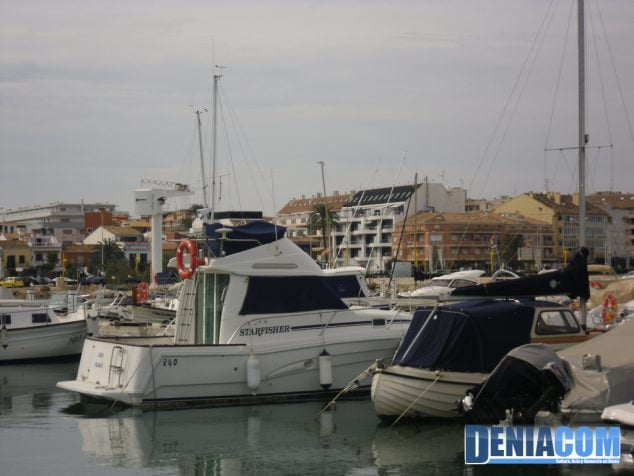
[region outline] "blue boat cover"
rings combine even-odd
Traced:
[[[231,229],[232,231],[226,234],[227,240],[224,240],[222,249],[225,255],[229,255],[243,251],[268,243],[275,241],[284,237],[286,228],[262,221],[255,221],[239,226],[226,226],[219,223],[205,224],[205,235],[207,238],[207,246],[214,256],[220,256],[220,241],[221,236],[216,230],[223,228]]]
[[[417,310],[391,364],[410,367],[461,372],[478,372],[489,373],[512,348],[529,343],[535,310],[534,304],[530,302],[481,300],[458,303],[434,309],[430,308]]]

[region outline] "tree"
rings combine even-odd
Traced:
[[[317,230],[321,230],[322,235],[321,239],[323,248],[327,248],[327,238],[329,235],[329,231],[339,224],[339,218],[337,212],[328,209],[327,204],[323,203],[319,203],[314,208],[310,217],[310,228]]]
[[[510,264],[516,261],[519,248],[523,247],[525,239],[523,235],[519,234],[510,234],[504,235],[498,246],[498,251],[501,261],[506,264]]]
[[[103,251],[103,260],[104,268],[108,268],[108,265],[114,262],[121,261],[127,263],[124,253],[116,242],[111,239],[106,239],[102,242],[99,242],[91,255],[91,257],[89,269],[91,273],[95,273],[101,271],[102,253]]]

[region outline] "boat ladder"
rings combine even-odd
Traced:
[[[194,318],[196,299],[196,274],[194,278],[185,280],[185,283],[181,293],[181,297],[176,316],[176,321],[175,344],[188,344],[193,342],[193,331],[192,327],[194,322]]]

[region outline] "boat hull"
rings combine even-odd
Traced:
[[[316,339],[303,345],[264,345],[260,346],[234,345],[166,345],[167,339],[154,338],[118,339],[87,338],[85,342],[76,380],[57,383],[58,387],[90,397],[135,406],[168,404],[173,405],[197,403],[214,404],[238,404],[295,399],[309,399],[322,398],[332,392],[342,389],[371,365],[378,358],[390,358],[400,341],[400,335],[389,338],[380,338],[324,343]],[[329,352],[332,365],[332,383],[324,389],[320,383],[319,357],[324,348]],[[258,359],[259,385],[248,385],[247,362],[252,354]],[[362,388],[367,392],[371,383],[367,380]]]
[[[488,374],[478,373],[434,371],[427,369],[420,369],[409,367],[391,366],[376,371],[373,376],[371,394],[375,411],[379,417],[389,419],[402,417],[415,418],[459,418],[458,401],[463,397],[467,390],[479,384],[486,378]]]
[[[8,329],[0,347],[0,362],[5,363],[17,361],[50,358],[62,358],[79,355],[82,350],[83,343],[87,333],[86,320],[76,320],[69,322],[14,329]]]

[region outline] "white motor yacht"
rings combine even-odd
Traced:
[[[399,297],[408,298],[432,298],[450,294],[455,288],[470,286],[478,284],[478,279],[486,272],[482,270],[466,270],[447,274],[439,277],[432,278],[429,284],[415,290],[397,294]]]
[[[216,258],[190,260],[188,267],[194,274],[184,282],[179,297],[180,302],[174,325],[174,337],[87,338],[85,342],[76,379],[58,383],[59,387],[86,396],[129,405],[176,404],[188,402],[204,402],[226,404],[278,401],[284,398],[314,398],[341,389],[378,359],[391,357],[410,323],[411,315],[402,312],[371,309],[349,309],[325,282],[323,272],[306,253],[285,237],[252,248]]]

